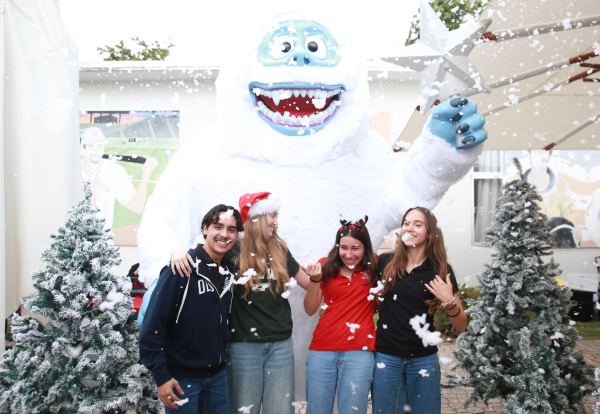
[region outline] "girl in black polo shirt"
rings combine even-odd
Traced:
[[[385,254],[380,257],[378,264],[380,275],[385,287],[380,293],[381,304],[377,329],[376,350],[376,364],[372,394],[374,413],[392,413],[433,414],[441,412],[441,376],[436,346],[426,346],[409,323],[411,318],[425,314],[430,331],[434,331],[433,316],[439,306],[443,306],[447,311],[454,328],[461,332],[467,328],[467,321],[458,293],[458,288],[453,270],[447,263],[442,233],[437,226],[437,220],[428,209],[416,207],[406,212],[402,222],[401,237],[393,254]]]

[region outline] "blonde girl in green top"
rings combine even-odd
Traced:
[[[302,271],[283,240],[277,235],[279,203],[278,199],[268,192],[244,194],[239,201],[245,237],[236,243],[226,256],[238,269],[229,324],[232,335],[228,350],[228,375],[230,399],[230,414],[239,414],[241,407],[249,414],[262,414],[294,414],[295,386],[294,354],[291,335],[293,326],[290,305],[287,299],[290,287],[297,283],[306,290],[309,282],[308,276]],[[186,268],[186,258],[178,250],[173,252],[171,259],[176,267]]]

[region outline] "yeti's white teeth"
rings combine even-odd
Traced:
[[[275,105],[278,106],[280,102],[280,91],[278,90],[273,90],[272,93],[272,98]]]
[[[341,92],[341,88],[336,88],[335,90],[315,89],[264,89],[256,87],[252,91],[257,96],[265,96],[273,99],[276,105],[283,100],[293,98],[303,97],[322,99],[326,99],[337,95]]]
[[[275,122],[282,122],[283,117],[277,112],[275,112],[272,117],[271,119]]]

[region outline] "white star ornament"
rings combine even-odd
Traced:
[[[426,113],[437,99],[459,94],[471,88],[482,92],[491,93],[490,88],[467,56],[492,22],[488,19],[450,31],[438,17],[435,12],[428,3],[421,1],[420,6],[420,43],[410,45],[402,49],[392,57],[384,57],[382,60],[420,72],[420,85],[421,95],[419,99],[422,114]]]

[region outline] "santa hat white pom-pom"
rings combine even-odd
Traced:
[[[280,201],[278,197],[272,194],[270,194],[267,199],[262,200],[255,202],[249,210],[248,215],[249,218],[272,213],[280,210],[281,205]]]

